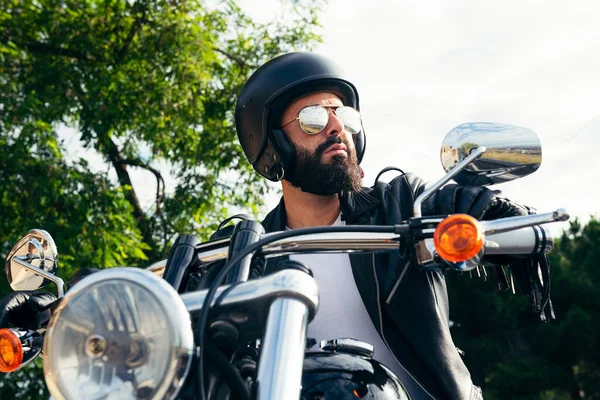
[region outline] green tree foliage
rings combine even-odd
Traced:
[[[24,131],[37,136],[41,125],[53,138],[60,123],[76,127],[85,146],[100,153],[116,174],[119,183],[111,188],[118,189],[130,205],[137,229],[148,248],[145,253],[154,258],[164,255],[167,244],[174,234],[182,231],[204,233],[226,214],[228,205],[251,207],[259,204],[266,187],[250,170],[237,143],[232,112],[240,87],[256,66],[282,52],[312,46],[320,37],[313,32],[321,0],[299,0],[286,6],[284,15],[269,24],[258,24],[249,19],[233,1],[207,2],[196,0],[103,0],[93,1],[71,0],[1,0],[0,21],[0,133],[19,141]],[[155,176],[158,188],[154,208],[143,210],[130,175],[131,168],[143,168]],[[167,161],[178,182],[174,195],[165,195],[163,175],[153,166],[160,161]],[[233,175],[238,184],[230,183]]]
[[[46,228],[56,240],[60,256],[60,274],[66,278],[81,267],[144,266],[166,256],[171,241],[180,233],[193,233],[205,238],[234,207],[257,212],[267,187],[250,169],[236,140],[233,112],[237,94],[252,71],[267,60],[286,51],[309,49],[320,40],[317,16],[325,0],[295,0],[283,2],[279,14],[269,23],[256,23],[232,1],[172,0],[0,0],[0,177],[0,255],[3,260],[14,243],[31,228]],[[38,365],[0,379],[0,398],[47,398]],[[98,153],[106,163],[103,173],[83,159],[67,155],[58,131],[65,127],[74,128],[82,145]],[[141,206],[138,193],[146,188],[135,187],[130,174],[135,169],[145,169],[157,188],[154,204],[149,209]],[[166,165],[176,184],[173,192],[165,193],[165,170],[158,167]],[[5,279],[0,279],[0,298],[9,291]]]
[[[451,300],[451,318],[455,324],[453,336],[458,347],[466,351],[465,359],[475,382],[483,387],[486,399],[600,399],[600,268],[600,221],[593,219],[584,227],[576,220],[557,242],[551,256],[551,270],[552,298],[557,319],[544,324],[531,314],[528,298],[507,292],[493,293],[493,282],[489,281],[482,285],[478,279],[470,279],[453,274],[448,275]]]

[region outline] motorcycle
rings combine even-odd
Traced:
[[[351,338],[333,338],[319,343],[317,351],[305,334],[319,307],[319,289],[307,265],[291,261],[281,262],[274,273],[255,276],[267,259],[300,253],[341,252],[356,253],[403,252],[410,255],[418,269],[472,271],[485,261],[483,256],[547,254],[552,248],[552,234],[542,225],[569,219],[566,210],[480,222],[467,215],[422,216],[423,202],[452,179],[461,184],[489,185],[519,178],[535,172],[541,164],[541,146],[536,134],[528,129],[506,124],[470,123],[453,128],[442,143],[441,160],[446,174],[415,199],[412,219],[394,226],[341,226],[317,227],[265,234],[261,225],[251,220],[240,221],[229,235],[202,243],[190,234],[177,238],[168,258],[145,269],[111,268],[89,275],[67,291],[64,283],[57,275],[57,247],[49,233],[35,228],[20,240],[9,253],[6,264],[6,275],[13,290],[38,290],[53,281],[59,298],[52,307],[50,321],[37,331],[12,328],[0,330],[0,372],[16,371],[42,355],[46,387],[54,399],[162,399],[166,398],[251,399],[307,399],[348,398],[399,399],[422,398],[417,383],[399,379],[390,369],[373,358],[374,346]]]

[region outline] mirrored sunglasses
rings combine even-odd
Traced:
[[[282,125],[281,129],[295,121],[299,121],[300,126],[303,131],[310,135],[318,134],[325,129],[328,124],[330,115],[328,108],[327,107],[316,105],[304,107],[300,112],[297,118]],[[346,130],[355,135],[359,133],[362,128],[361,117],[359,111],[349,106],[340,106],[333,109],[338,119],[340,119],[344,125]]]

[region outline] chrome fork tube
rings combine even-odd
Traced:
[[[278,298],[271,304],[267,321],[265,335],[261,345],[261,354],[258,367],[256,400],[284,399],[296,399],[300,397],[303,362],[306,345],[306,331],[309,313],[307,305],[302,301],[291,298]]]

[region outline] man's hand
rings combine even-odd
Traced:
[[[458,213],[466,213],[480,220],[492,220],[509,217],[527,215],[536,213],[535,209],[522,205],[503,196],[500,191],[493,191],[484,187],[474,186],[462,186],[451,184],[444,187],[424,203],[424,215],[442,215]],[[539,316],[542,321],[547,321],[555,318],[550,295],[550,279],[549,260],[546,255],[535,254],[524,258],[506,255],[485,256],[481,263],[488,265],[508,265],[511,269],[511,273],[519,288],[519,291],[530,297],[533,313]],[[501,276],[504,281],[503,286],[508,288],[509,284],[502,269],[496,270],[497,279],[502,283]]]
[[[480,220],[491,220],[501,218],[516,216],[527,215],[535,213],[533,209],[524,206],[505,197],[498,191],[493,191],[485,187],[477,186],[462,186],[454,184],[450,184],[445,186],[424,202],[423,209],[423,215],[442,215],[460,213],[468,214]]]
[[[50,311],[49,306],[57,300],[56,296],[50,293],[42,292],[20,291],[12,293],[0,300],[0,328],[14,327],[24,329],[34,330],[39,329],[41,324],[50,318]]]
[[[50,293],[45,292],[23,291],[18,291],[10,294],[0,300],[0,328],[12,327],[35,330],[40,328],[40,324],[50,319],[51,312],[49,306],[57,300],[56,296]],[[93,268],[82,268],[69,279],[68,283],[69,287],[86,277],[100,270]]]

